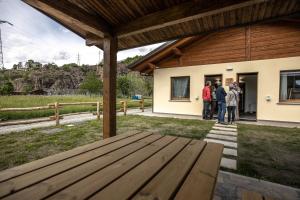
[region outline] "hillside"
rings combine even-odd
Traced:
[[[31,60],[27,62],[24,67],[22,64],[14,65],[13,69],[0,70],[0,85],[3,87],[7,85],[13,87],[13,92],[8,94],[58,94],[56,95],[65,94],[77,94],[83,91],[79,91],[80,84],[84,81],[88,74],[92,73],[97,75],[101,80],[103,73],[103,65],[85,65],[79,66],[73,63],[64,65],[60,67],[54,64],[50,64],[42,65],[39,63]],[[126,67],[127,64],[133,61],[139,57],[132,57],[118,63],[117,73],[120,77],[120,75],[125,75],[129,73],[129,71]]]

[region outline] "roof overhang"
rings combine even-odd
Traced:
[[[186,0],[158,1],[154,3],[151,1],[132,1],[122,0],[114,1],[74,0],[62,0],[58,1],[48,0],[22,0],[47,15],[86,40],[86,45],[95,45],[102,49],[103,38],[113,36],[118,37],[118,49],[122,50],[146,45],[200,34],[230,27],[244,25],[287,16],[299,13],[300,9],[300,0]]]

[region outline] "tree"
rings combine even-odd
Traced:
[[[79,66],[75,63],[68,63],[70,64],[66,64],[62,65],[63,70],[65,71],[69,71],[72,69],[70,68],[77,67]]]
[[[120,62],[126,65],[126,66],[138,60],[144,56],[138,55],[137,55],[133,57],[128,57],[125,59]]]
[[[6,81],[1,87],[0,90],[0,94],[3,95],[11,95],[14,91],[14,87],[13,85],[10,81]]]
[[[103,86],[103,85],[102,81],[98,78],[96,74],[92,72],[89,72],[86,77],[80,86],[80,89],[84,90],[89,92],[90,96],[92,94],[102,94]]]
[[[12,68],[14,69],[12,70],[17,70],[18,69],[18,65],[16,64],[14,64]]]
[[[123,76],[118,76],[117,79],[117,88],[119,92],[120,92],[122,96],[126,96],[126,97],[130,96],[131,82],[128,76],[126,75],[121,75]]]

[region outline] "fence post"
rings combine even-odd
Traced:
[[[55,102],[54,106],[55,108],[55,114],[56,126],[60,125],[59,124],[59,117],[60,119],[59,112],[59,106],[58,102]]]
[[[97,116],[98,121],[100,118],[100,102],[98,100],[97,105],[97,114],[96,112]]]
[[[142,111],[143,113],[144,111],[144,99],[143,96],[140,102],[141,106],[140,108]]]
[[[127,101],[125,100],[123,104],[123,107],[124,115],[127,115]]]

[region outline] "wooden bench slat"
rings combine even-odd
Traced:
[[[184,139],[176,139],[176,137],[166,136],[161,139],[144,148],[109,166],[98,172],[71,186],[49,198],[50,199],[84,199],[88,198],[92,194],[93,194],[109,184],[113,181],[118,178],[150,157],[162,149],[169,146],[173,146],[175,151],[178,147],[176,146],[183,146],[190,140]]]
[[[113,151],[150,135],[151,134],[138,134],[128,138],[114,142],[108,145],[103,146],[103,147],[92,150],[79,155],[56,163],[25,174],[21,176],[16,177],[4,182],[0,183],[0,198],[9,194],[13,191],[17,191],[25,187],[26,187],[50,177],[65,171],[81,164],[89,161]]]
[[[200,195],[202,200],[207,200],[212,199],[214,192],[214,186],[216,181],[221,159],[222,154],[223,150],[223,145],[214,143],[207,143],[207,144],[204,150],[201,154],[182,186],[179,190],[175,198],[177,200],[182,200],[187,199],[191,200],[195,199],[199,199]]]
[[[260,194],[256,192],[248,191],[243,191],[242,195],[242,199],[245,200],[263,200],[263,196]]]
[[[75,156],[83,153],[109,144],[118,141],[132,136],[138,134],[136,133],[132,134],[122,134],[108,139],[95,142],[91,144],[89,144],[70,150],[57,154],[49,156],[45,158],[41,159],[9,169],[0,172],[0,182],[2,182],[15,177],[35,170],[46,166]]]
[[[26,199],[31,199],[31,200],[44,198],[62,189],[67,186],[72,184],[100,170],[118,160],[142,148],[163,137],[162,135],[152,135],[142,139],[130,145],[125,146],[117,150],[84,164],[60,174],[45,180],[41,182],[11,195],[6,198],[7,200],[12,199],[16,200],[19,199],[21,200]]]
[[[134,194],[161,169],[172,159],[176,156],[177,152],[181,150],[185,146],[175,147],[171,146],[165,148],[146,160],[135,168],[106,187],[90,199],[108,199],[113,200],[126,199],[130,199],[132,196]],[[203,142],[199,145],[201,145],[205,142]],[[178,148],[175,151],[174,148]]]
[[[206,142],[198,140],[193,140],[165,167],[148,183],[146,185],[143,189],[141,189],[133,199],[171,199],[175,193],[178,187],[184,179],[189,173],[194,164],[202,150],[206,146]]]

